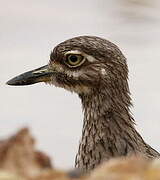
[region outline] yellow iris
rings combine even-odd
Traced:
[[[70,67],[75,67],[79,66],[84,62],[85,58],[80,54],[68,54],[66,57],[65,64],[66,64]]]

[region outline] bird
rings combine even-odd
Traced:
[[[52,51],[50,55],[50,59],[48,64],[39,68],[22,74],[8,81],[7,84],[16,86],[29,85],[41,82],[65,89],[75,93],[80,97],[84,115],[82,132],[82,136],[79,145],[78,152],[75,159],[75,166],[85,172],[89,172],[101,163],[115,157],[127,157],[133,155],[141,155],[149,159],[155,158],[160,156],[160,154],[144,141],[141,135],[137,131],[135,127],[135,121],[130,110],[132,106],[131,96],[128,81],[128,67],[126,58],[118,47],[113,43],[103,38],[94,36],[78,36],[64,41],[57,45]]]

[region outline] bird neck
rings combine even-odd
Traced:
[[[118,130],[121,134],[122,129],[123,130],[127,131],[131,129],[135,129],[134,126],[134,120],[131,115],[130,110],[131,102],[129,90],[127,90],[124,94],[124,90],[123,92],[114,90],[113,92],[109,92],[104,88],[99,89],[101,90],[97,90],[90,94],[80,96],[82,101],[82,105],[84,110],[84,117],[83,132],[88,131],[89,129],[94,132],[96,129],[94,128],[97,128],[97,132],[99,131],[103,134],[102,132],[104,131],[106,135],[106,130],[109,130],[114,134],[118,135]]]
[[[118,91],[112,92],[107,92],[106,88],[101,88],[101,90],[97,90],[91,94],[85,95],[79,95],[82,101],[82,105],[84,110],[84,121],[83,125],[82,138],[79,146],[79,150],[76,159],[76,166],[86,171],[92,169],[96,166],[102,161],[109,158],[119,156],[125,155],[131,151],[137,150],[139,141],[142,147],[144,143],[143,140],[137,132],[134,127],[134,121],[130,113],[129,108],[131,104],[129,94],[129,90],[126,91],[126,93]]]

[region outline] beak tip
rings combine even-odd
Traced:
[[[12,86],[13,86],[17,85],[16,81],[13,80],[15,79],[10,79],[12,80],[7,81],[6,84]]]
[[[6,85],[10,85],[10,82],[8,81],[7,80]]]
[[[6,85],[12,85],[13,84],[11,80],[10,80],[6,82]]]

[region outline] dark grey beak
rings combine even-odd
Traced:
[[[37,69],[27,72],[15,77],[7,82],[8,85],[17,86],[29,85],[41,82],[47,82],[51,80],[51,75],[53,75],[53,72],[49,70],[48,65],[41,67]]]

